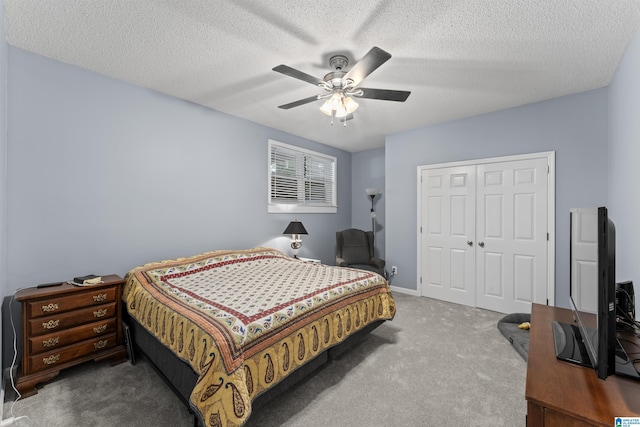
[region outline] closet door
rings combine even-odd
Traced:
[[[532,303],[546,304],[551,292],[548,281],[553,281],[554,266],[549,264],[553,256],[553,238],[549,241],[549,233],[553,228],[553,178],[549,175],[554,158],[551,153],[534,154],[419,167],[418,217],[419,223],[419,288],[420,295],[504,313],[530,312]]]
[[[465,305],[475,306],[475,188],[476,166],[462,166],[436,169],[423,170],[421,174],[421,235],[421,295]]]
[[[533,159],[477,165],[477,211],[476,229],[478,244],[476,251],[476,306],[504,313],[530,312],[532,302],[546,304],[547,291],[547,192],[548,168],[546,159]]]

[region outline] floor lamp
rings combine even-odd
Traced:
[[[374,246],[373,244],[374,252],[374,256],[375,254],[375,227],[376,213],[374,207],[374,201],[375,197],[379,194],[379,190],[376,188],[366,188],[365,190],[367,195],[370,197],[371,201],[371,216],[372,226],[373,238]]]

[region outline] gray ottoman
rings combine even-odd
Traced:
[[[507,338],[515,349],[526,362],[527,362],[529,346],[529,330],[524,330],[517,327],[524,322],[530,322],[531,314],[523,313],[514,313],[504,316],[498,323],[498,328],[503,335]]]

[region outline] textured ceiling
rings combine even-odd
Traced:
[[[383,135],[607,86],[640,21],[640,0],[385,0],[317,1],[251,0],[4,0],[8,44],[284,131],[353,152],[385,145]],[[271,71],[281,63],[321,78],[329,71],[328,58],[335,53],[345,54],[353,64],[376,45],[394,56],[364,80],[365,87],[412,91],[405,103],[364,99],[346,127],[330,124],[330,119],[319,111],[321,100],[286,111],[277,106],[322,92],[308,83]]]

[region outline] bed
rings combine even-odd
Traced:
[[[324,265],[292,258],[279,251],[269,248],[254,248],[245,250],[213,251],[190,257],[151,263],[127,272],[123,298],[126,308],[126,321],[131,329],[134,343],[164,376],[178,395],[186,401],[195,415],[196,423],[206,427],[243,426],[254,408],[269,401],[268,397],[315,369],[334,354],[343,351],[354,338],[367,333],[395,315],[395,304],[386,281],[382,276],[368,271]]]

